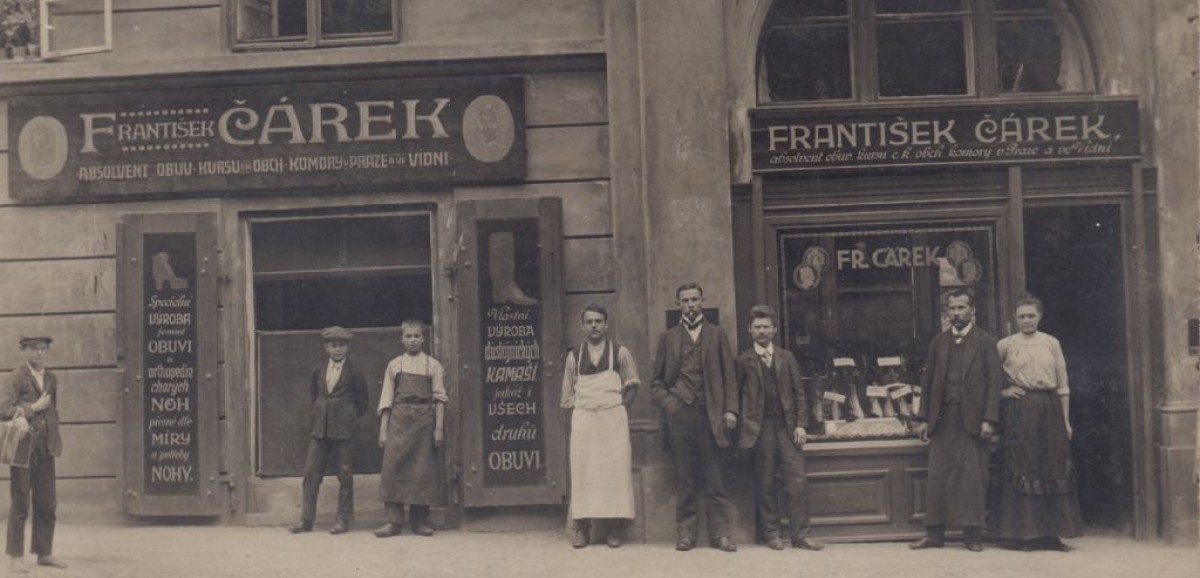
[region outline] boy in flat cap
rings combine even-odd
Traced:
[[[303,482],[303,502],[301,521],[289,529],[293,533],[311,532],[315,516],[319,487],[324,477],[327,463],[331,456],[336,460],[339,488],[337,520],[329,530],[330,534],[342,534],[348,531],[354,513],[353,492],[353,437],[358,419],[366,412],[368,405],[368,389],[364,376],[347,358],[352,332],[337,326],[323,329],[322,336],[328,359],[312,371],[310,382],[310,391],[313,407]]]
[[[28,573],[23,563],[25,522],[29,515],[31,498],[33,509],[32,538],[31,551],[36,554],[38,565],[62,568],[67,566],[52,555],[53,537],[56,517],[55,472],[55,458],[61,455],[62,447],[57,410],[57,377],[45,367],[45,361],[52,339],[45,336],[20,336],[19,347],[25,362],[14,370],[0,389],[0,420],[13,420],[31,436],[31,453],[29,467],[12,467],[10,472],[12,505],[9,513],[7,537],[7,552],[11,559],[11,573]]]

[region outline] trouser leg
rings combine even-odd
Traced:
[[[338,516],[341,520],[350,521],[354,519],[354,495],[353,472],[353,442],[349,440],[338,440],[333,442],[337,462],[339,486],[338,509]]]
[[[10,487],[11,505],[9,513],[6,551],[9,556],[24,556],[24,530],[30,507],[30,487],[31,483],[30,468],[11,467],[10,472]]]
[[[33,515],[31,551],[40,556],[52,555],[53,539],[56,522],[56,481],[55,458],[48,453],[37,451],[30,465]]]
[[[412,528],[415,529],[423,525],[427,525],[428,521],[430,508],[428,505],[410,504],[410,523]]]
[[[399,526],[403,525],[404,519],[404,506],[402,503],[392,502],[384,502],[386,522],[392,524]]]
[[[763,423],[755,449],[756,487],[758,494],[758,516],[764,538],[768,540],[779,536],[780,520],[779,497],[775,478],[777,471],[777,449],[774,419],[766,418]]]
[[[319,489],[323,479],[328,455],[328,443],[323,439],[310,439],[305,461],[305,471],[302,486],[303,501],[301,519],[309,524],[315,520],[317,499],[318,499]]]
[[[805,459],[802,450],[796,447],[786,427],[781,427],[778,432],[777,441],[782,467],[782,474],[787,495],[786,499],[789,522],[789,532],[791,540],[795,541],[810,536],[811,526],[807,490]]]
[[[678,403],[682,406],[668,415],[668,424],[672,450],[674,455],[678,478],[677,489],[676,521],[678,537],[695,540],[698,531],[697,492],[699,464],[698,440],[695,434],[696,426],[694,417],[698,412],[694,409]]]
[[[707,527],[710,541],[714,541],[718,538],[728,536],[728,524],[726,512],[730,506],[727,492],[724,484],[720,450],[716,443],[706,417],[702,413],[700,425],[697,429],[697,437],[700,437],[701,459],[708,505],[707,512]]]

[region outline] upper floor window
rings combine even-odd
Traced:
[[[759,42],[759,102],[850,100],[871,101],[910,97],[947,96],[990,96],[1015,93],[1082,92],[1092,91],[1092,73],[1082,34],[1064,0],[776,0],[768,16]]]
[[[295,48],[397,41],[399,37],[399,0],[236,0],[235,21],[235,47],[240,48]]]

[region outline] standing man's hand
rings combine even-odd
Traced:
[[[384,448],[386,443],[387,435],[386,429],[381,428],[378,438],[378,444],[380,448]]]
[[[801,448],[805,445],[807,436],[805,428],[797,426],[794,431],[793,441],[795,445],[799,448]]]
[[[735,414],[731,412],[726,412],[724,415],[724,424],[726,429],[734,429],[737,424],[737,418]]]
[[[991,422],[987,421],[982,421],[980,429],[981,433],[981,437],[985,440],[990,440],[994,436],[995,432],[994,428]]]
[[[47,393],[43,393],[39,399],[31,404],[31,409],[36,413],[40,413],[51,407],[52,397]]]
[[[24,435],[28,433],[31,429],[31,427],[24,415],[18,415],[12,420],[17,430],[20,435]]]
[[[434,432],[434,447],[439,449],[443,446],[444,442],[444,433],[441,428],[436,428]]]
[[[1065,421],[1064,423],[1066,430],[1067,436],[1069,440],[1072,439],[1073,435],[1073,429],[1070,424],[1069,422]]]
[[[925,422],[918,422],[916,426],[916,432],[919,438],[923,442],[929,442],[928,433],[928,424]]]

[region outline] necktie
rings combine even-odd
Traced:
[[[764,351],[760,356],[760,357],[764,364],[768,368],[772,368],[772,356],[770,351]]]

